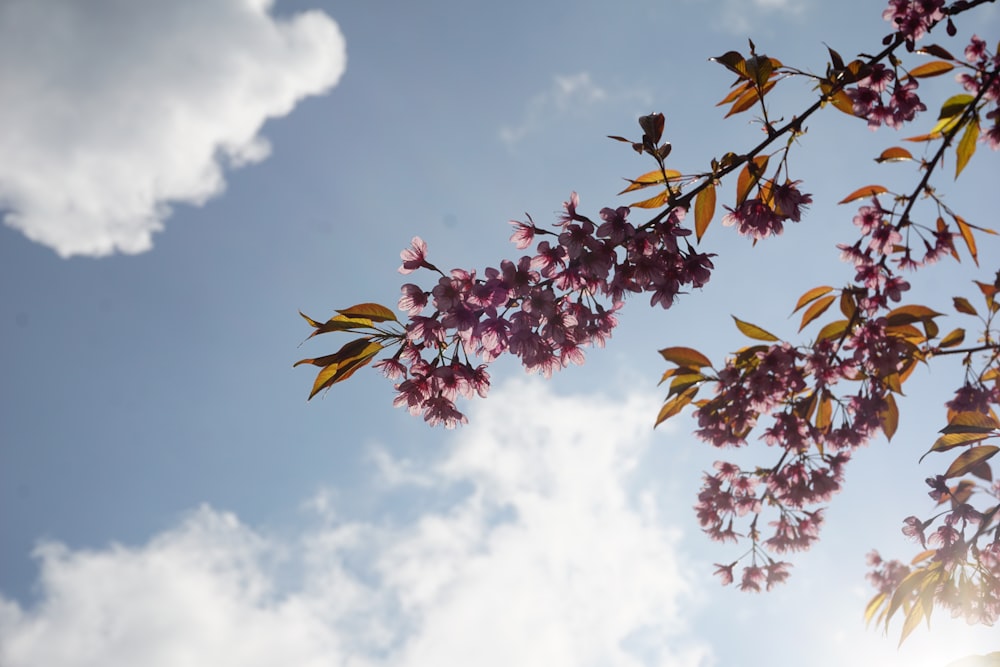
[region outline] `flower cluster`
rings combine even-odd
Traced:
[[[964,51],[965,58],[971,66],[972,72],[961,72],[955,78],[972,96],[982,94],[982,99],[988,103],[992,103],[992,108],[984,114],[985,118],[992,121],[988,129],[979,138],[994,150],[1000,149],[1000,109],[997,105],[1000,101],[1000,77],[997,73],[1000,68],[1000,54],[991,54],[987,48],[985,41],[974,34]]]
[[[897,82],[895,73],[880,63],[870,65],[869,74],[857,82],[856,86],[845,90],[853,105],[853,111],[856,116],[867,119],[869,128],[874,130],[883,125],[893,128],[898,128],[905,123],[913,120],[917,112],[926,110],[926,106],[915,92],[919,85],[917,79],[911,77]]]
[[[945,18],[944,10],[945,0],[890,0],[888,8],[883,12],[883,18],[896,26],[896,30],[900,32],[910,44],[922,38],[933,25]]]
[[[774,186],[769,200],[760,197],[744,199],[735,209],[726,207],[729,212],[722,219],[723,226],[736,226],[740,234],[758,240],[774,235],[780,235],[783,231],[783,222],[790,220],[796,223],[800,221],[803,208],[812,202],[811,196],[800,191],[797,187],[799,181]]]
[[[446,275],[428,261],[426,244],[418,237],[401,254],[403,275],[423,268],[440,274],[437,284],[429,291],[411,283],[403,285],[398,307],[410,316],[397,354],[376,364],[388,377],[397,380],[395,404],[423,416],[427,422],[451,428],[466,421],[454,404],[457,397],[485,396],[490,382],[485,366],[506,352],[516,356],[529,372],[542,372],[546,377],[569,364],[583,364],[585,346],[602,346],[617,324],[616,314],[629,294],[649,293],[651,305],[669,308],[685,287],[701,287],[709,280],[713,267],[710,254],[696,252],[685,238],[692,232],[681,225],[686,210],[679,207],[637,228],[629,220],[629,207],[602,208],[599,224],[578,213],[579,198],[573,193],[553,231],[540,228],[530,219],[515,222],[511,241],[522,250],[541,237],[533,254],[501,262],[498,268],[488,267],[482,273],[456,268]]]

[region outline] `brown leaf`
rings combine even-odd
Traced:
[[[696,197],[694,206],[696,239],[700,242],[704,234],[714,215],[716,203],[716,192],[714,183],[709,183],[704,189],[700,191]]]
[[[837,203],[839,204],[843,204],[862,199],[871,197],[880,194],[887,193],[888,189],[880,185],[869,185],[856,190]]]

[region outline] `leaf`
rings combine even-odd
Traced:
[[[1000,447],[991,445],[983,445],[981,446],[975,446],[963,452],[954,460],[945,473],[945,478],[952,478],[964,475],[972,469],[995,455],[1000,449]]]
[[[819,400],[816,415],[815,424],[816,428],[824,431],[832,424],[832,401],[829,391],[824,389]]]
[[[877,163],[888,162],[894,162],[905,161],[914,159],[911,153],[907,150],[901,147],[892,147],[884,150],[875,160]]]
[[[347,343],[336,353],[320,359],[330,362],[320,371],[314,383],[309,399],[313,398],[318,392],[336,383],[347,379],[359,368],[366,364],[382,349],[382,345],[367,338],[358,338]],[[295,365],[302,363],[312,363],[318,360],[303,360]]]
[[[711,367],[712,363],[706,356],[696,350],[686,347],[669,347],[658,351],[665,360],[683,367],[698,368]]]
[[[832,291],[835,288],[828,286],[818,286],[809,290],[801,296],[797,302],[793,312],[794,313],[810,302]]]
[[[888,193],[888,189],[880,185],[868,185],[853,192],[837,203],[839,204],[843,204],[865,198],[872,197],[878,194]]]
[[[824,326],[817,335],[817,341],[841,337],[847,330],[849,322],[848,320],[837,320]]]
[[[654,428],[664,421],[677,414],[687,405],[691,402],[698,392],[698,387],[692,387],[666,401],[659,412],[654,424]]]
[[[903,643],[908,636],[919,625],[921,620],[923,620],[925,611],[923,605],[918,605],[914,604],[907,612],[897,648],[901,647]]]
[[[661,193],[651,198],[630,204],[631,207],[644,208],[648,209],[659,208],[665,205],[669,199],[670,194],[668,190],[664,189]]]
[[[355,305],[343,310],[336,310],[339,314],[351,319],[366,318],[372,322],[393,321],[398,321],[393,311],[387,307],[374,303],[364,303]]]
[[[925,63],[909,71],[909,76],[916,78],[927,78],[941,75],[953,70],[954,66],[951,62],[937,60]]]
[[[953,304],[956,311],[961,313],[978,316],[978,313],[972,304],[964,297],[953,297]]]
[[[867,604],[864,614],[864,619],[867,627],[870,623],[872,618],[877,611],[885,602],[887,597],[886,593],[878,593]]]
[[[966,126],[961,138],[956,149],[956,169],[955,178],[957,179],[959,175],[965,167],[975,152],[980,130],[978,118],[973,118]]]
[[[939,347],[944,348],[952,347],[960,344],[964,341],[965,335],[964,329],[960,328],[956,328],[944,337],[939,343]]]
[[[977,267],[978,267],[978,261],[977,248],[974,236],[971,227],[965,220],[955,214],[954,218],[959,229],[961,235]]]
[[[943,315],[925,306],[917,305],[907,305],[895,309],[889,312],[886,316],[887,325],[890,326],[905,324],[926,320]]]
[[[675,375],[674,379],[671,383],[670,388],[667,397],[682,393],[688,389],[704,382],[707,378],[704,374],[698,373],[686,373],[684,374]]]
[[[743,321],[732,315],[738,329],[745,335],[752,339],[775,342],[780,340],[778,337],[755,325]]]
[[[351,318],[340,315],[337,315],[326,322],[319,325],[317,329],[310,334],[309,338],[321,334],[340,331],[352,331],[360,329],[371,328],[373,323],[369,318]]]
[[[899,584],[894,592],[889,605],[886,618],[886,628],[888,628],[888,624],[894,614],[904,602],[908,603],[911,595],[923,581],[927,574],[927,569],[918,569],[909,573]]]
[[[989,433],[1000,428],[1000,424],[991,414],[975,411],[964,411],[956,414],[951,418],[947,426],[938,432],[942,433]]]
[[[694,206],[696,239],[700,242],[704,234],[714,215],[716,203],[716,191],[714,182],[710,182],[704,189],[700,191],[696,197]]]
[[[749,194],[750,191],[760,179],[766,169],[769,160],[769,156],[758,156],[746,164],[738,176],[736,189],[737,197],[736,201],[737,205],[742,204]]]
[[[958,94],[947,99],[943,104],[938,119],[943,120],[952,119],[961,115],[970,104],[974,101],[974,97],[969,94]]]
[[[899,418],[899,411],[897,405],[893,396],[890,394],[886,396],[886,408],[880,414],[880,420],[883,432],[885,433],[887,440],[891,441],[897,430]]]
[[[946,451],[961,446],[972,444],[986,439],[989,435],[981,433],[956,432],[943,435],[936,440],[929,451],[922,456],[921,460],[931,452],[937,452]]]
[[[681,172],[670,169],[661,170],[657,169],[639,176],[636,180],[627,179],[631,184],[625,189],[618,193],[619,195],[647,187],[665,183],[663,175],[665,172],[668,179],[674,179],[681,176]]]
[[[751,108],[765,95],[775,86],[777,80],[771,80],[764,84],[760,95],[755,87],[751,87],[738,98],[725,116],[727,118],[738,113],[745,111]]]
[[[800,332],[811,322],[824,313],[832,304],[837,299],[837,295],[828,295],[817,300],[807,309],[803,315],[799,329]]]
[[[942,47],[935,44],[924,46],[917,50],[917,52],[926,54],[949,60],[956,60],[952,54]]]
[[[735,51],[729,51],[720,56],[709,58],[709,61],[716,62],[724,66],[742,79],[748,79],[746,62],[741,54]]]

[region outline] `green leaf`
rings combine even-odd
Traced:
[[[714,182],[710,182],[704,189],[700,191],[696,197],[694,206],[696,239],[700,242],[714,215],[716,204],[716,191]]]
[[[665,360],[683,367],[697,368],[710,367],[712,364],[709,358],[694,349],[686,347],[669,347],[658,351]]]
[[[939,116],[939,120],[950,119],[961,115],[968,106],[974,101],[974,96],[967,94],[958,94],[946,100],[942,106]]]
[[[954,460],[945,473],[945,478],[950,478],[962,476],[980,464],[993,457],[1000,448],[992,445],[984,445],[980,446],[975,446],[963,452]]]
[[[774,342],[779,341],[779,338],[756,325],[745,322],[732,315],[738,329],[745,335],[752,339]]]
[[[956,169],[955,178],[957,179],[959,175],[965,167],[975,152],[978,138],[980,133],[978,118],[973,118],[966,126],[961,138],[956,149]]]

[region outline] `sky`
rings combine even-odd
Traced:
[[[721,588],[711,571],[740,555],[702,535],[692,512],[702,472],[719,456],[694,438],[687,414],[652,429],[663,395],[659,347],[688,344],[718,358],[742,345],[731,313],[795,340],[794,302],[807,288],[851,279],[834,245],[853,239],[852,210],[834,203],[862,184],[914,184],[914,169],[870,160],[901,138],[830,110],[812,119],[791,167],[815,201],[804,221],[754,247],[716,220],[701,244],[718,266],[709,284],[665,312],[631,300],[609,345],[547,381],[497,361],[490,397],[465,406],[470,424],[454,431],[432,428],[392,406],[393,386],[371,370],[307,403],[312,374],[293,362],[336,350],[336,340],[312,339],[297,310],[320,319],[359,301],[397,302],[399,253],[418,234],[438,266],[483,268],[511,255],[509,219],[551,221],[574,190],[587,214],[628,202],[616,192],[651,165],[605,135],[638,136],[637,116],[663,111],[677,169],[702,170],[712,157],[758,143],[759,129],[713,105],[726,94],[731,75],[707,59],[747,45],[802,69],[823,70],[829,45],[845,56],[875,51],[887,30],[879,2],[802,0],[506,3],[258,0],[133,1],[5,0],[0,7],[0,337],[0,664],[11,667],[157,665],[300,666],[510,665],[678,667],[865,664],[929,667],[1000,649],[995,628],[968,627],[939,615],[903,644],[863,625],[865,554],[874,547],[890,558],[914,553],[899,530],[903,517],[930,511],[924,483],[933,462],[918,463],[944,421],[943,405],[961,370],[945,365],[917,372],[901,405],[903,421],[893,442],[878,441],[855,458],[817,547],[795,558],[790,582],[767,594]],[[997,240],[982,239],[979,271],[968,259],[913,276],[913,293],[940,310],[997,270]],[[970,223],[996,227],[998,155],[981,148],[960,181],[940,185]],[[990,4],[958,23],[960,37],[1000,35],[1000,9]],[[811,102],[809,85],[790,80],[772,93],[775,112],[788,117]],[[926,83],[950,92],[950,79]]]

